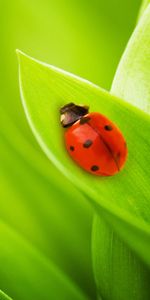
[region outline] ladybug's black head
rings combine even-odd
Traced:
[[[68,127],[70,126],[78,120],[88,113],[89,108],[88,106],[80,105],[75,105],[74,103],[70,103],[60,108],[61,119],[61,123],[63,127]]]

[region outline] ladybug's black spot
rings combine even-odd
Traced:
[[[105,125],[104,128],[105,130],[110,131],[114,128],[110,125]]]
[[[80,124],[82,125],[88,122],[88,120],[89,122],[91,118],[89,117],[82,117],[80,120]]]
[[[95,172],[95,171],[99,170],[99,167],[97,165],[93,165],[91,168],[91,170]]]
[[[73,151],[75,150],[74,146],[70,146],[70,150]]]
[[[85,141],[83,145],[84,148],[89,148],[92,144],[93,143],[92,140],[89,139]]]

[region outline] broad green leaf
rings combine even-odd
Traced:
[[[146,267],[132,252],[107,224],[106,224],[102,218],[97,216],[94,218],[93,235],[93,263],[95,276],[98,290],[104,299],[119,300],[124,300],[128,299],[137,300],[146,300],[150,298],[150,290],[149,286],[150,278],[150,272]],[[150,33],[149,13],[146,13],[135,30],[119,65],[112,87],[113,94],[124,97],[127,102],[133,103],[148,112],[149,105],[148,101],[150,72],[149,71],[149,55]]]
[[[149,182],[150,170],[146,168],[149,159],[148,156],[150,143],[148,139],[150,127],[150,120],[148,115],[92,84],[75,76],[69,74],[54,67],[43,64],[31,58],[18,51],[20,67],[20,83],[23,105],[30,125],[34,134],[45,153],[55,165],[68,179],[72,181],[77,188],[87,197],[99,213],[103,215],[118,233],[141,257],[150,266],[150,245],[149,240],[150,236],[149,223],[149,213],[150,209],[149,200]],[[102,178],[90,175],[75,165],[68,156],[64,147],[63,134],[59,121],[59,107],[70,101],[89,104],[91,111],[100,111],[114,121],[120,127],[124,134],[128,143],[129,153],[128,160],[123,171],[117,175],[112,177]]]
[[[1,289],[0,291],[0,300],[12,300],[12,298],[10,298],[7,294],[6,296],[6,292],[5,294]]]
[[[3,263],[1,266],[0,280],[1,284],[4,288],[3,289],[7,291],[9,289],[13,298],[17,300],[34,300],[32,299],[38,300],[45,299],[43,300],[56,299],[62,299],[64,300],[69,299],[80,300],[90,299],[86,297],[74,282],[52,262],[30,243],[25,239],[21,236],[14,230],[5,224],[4,222],[0,221],[0,229],[1,233],[0,246],[0,258]]]
[[[6,222],[11,227],[18,231],[21,237],[25,238],[37,248],[49,259],[54,263],[83,290],[84,293],[94,299],[95,295],[95,288],[91,266],[91,248],[90,244],[91,238],[92,213],[89,208],[85,200],[67,180],[63,175],[60,176],[59,171],[51,165],[47,158],[34,148],[20,133],[18,129],[4,111],[0,109],[1,114],[0,123],[0,152],[1,158],[0,179],[1,203],[0,218]],[[3,257],[0,257],[1,273],[3,266]],[[11,279],[8,272],[7,281]],[[15,213],[15,218],[12,212],[12,206]],[[69,197],[73,193],[71,202]]]

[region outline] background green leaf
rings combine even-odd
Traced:
[[[111,224],[115,229],[148,264],[150,263],[149,250],[149,189],[149,170],[144,171],[147,164],[149,148],[149,143],[148,139],[150,127],[150,118],[144,113],[95,86],[87,82],[55,68],[38,62],[19,52],[20,70],[20,83],[23,103],[29,123],[39,143],[47,155],[53,162],[92,202],[97,209]],[[124,133],[129,147],[129,155],[126,167],[121,173],[116,176],[107,178],[98,178],[88,174],[75,165],[68,156],[64,148],[63,137],[63,131],[60,127],[59,120],[59,109],[61,105],[71,101],[89,104],[92,110],[100,111],[115,121]],[[143,129],[145,133],[143,137]],[[136,153],[133,148],[136,148]]]
[[[69,277],[68,277],[60,270],[38,250],[30,243],[24,239],[17,233],[11,228],[4,223],[0,222],[1,237],[2,243],[0,244],[1,252],[1,256],[3,256],[3,263],[6,267],[1,269],[1,274],[0,279],[1,285],[5,286],[5,290],[7,290],[8,280],[9,276],[11,276],[11,282],[8,282],[12,289],[12,294],[16,294],[15,299],[27,299],[49,299],[49,294],[54,299],[59,299],[60,297],[64,300],[69,297],[71,299],[82,299],[80,300],[88,299],[77,286],[73,282]]]

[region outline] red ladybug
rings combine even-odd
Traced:
[[[84,169],[89,172],[96,175],[106,176],[113,175],[119,172],[123,167],[125,163],[127,156],[127,146],[124,138],[119,128],[106,117],[103,115],[97,112],[88,113],[88,106],[81,106],[70,103],[60,108],[61,118],[61,123],[63,127],[68,127],[65,133],[65,139],[66,147],[70,155],[74,161]]]

